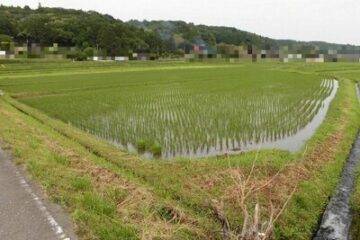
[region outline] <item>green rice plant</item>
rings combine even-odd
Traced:
[[[160,145],[158,143],[154,143],[151,147],[150,150],[152,154],[156,157],[160,157],[162,153],[162,149]]]
[[[142,153],[146,151],[147,149],[147,142],[144,140],[139,140],[137,143],[137,148],[140,153]]]

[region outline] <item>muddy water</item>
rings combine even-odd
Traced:
[[[360,132],[358,132],[358,136],[354,143],[352,148],[348,159],[343,170],[340,182],[324,213],[321,224],[317,233],[313,240],[346,240],[350,239],[349,232],[351,224],[352,218],[350,206],[350,202],[351,196],[355,187],[356,171],[360,164]],[[360,102],[360,86],[358,85],[356,91],[357,89],[358,98]]]

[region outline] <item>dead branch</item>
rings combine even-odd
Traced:
[[[275,208],[269,195],[268,204],[269,214],[266,219],[262,218],[260,213],[261,207],[257,200],[252,215],[249,214],[248,206],[252,203],[248,200],[256,197],[257,192],[265,188],[270,188],[276,177],[281,173],[279,171],[261,186],[256,186],[256,180],[252,179],[255,169],[255,162],[254,160],[251,169],[248,175],[244,176],[240,171],[232,171],[230,176],[234,183],[237,204],[241,210],[243,223],[240,230],[232,230],[224,210],[224,201],[219,202],[215,200],[212,201],[213,209],[216,217],[222,225],[222,231],[223,239],[227,240],[231,238],[235,240],[269,240],[273,238],[274,225],[275,223],[283,212],[291,198],[297,189],[295,187],[289,196],[280,208]]]
[[[216,217],[220,222],[222,226],[222,231],[223,239],[225,240],[229,239],[230,235],[230,226],[227,218],[225,214],[223,209],[224,205],[223,202],[219,202],[215,200],[212,200],[212,204],[214,212]]]

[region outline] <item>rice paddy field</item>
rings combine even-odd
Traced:
[[[316,115],[323,110],[324,102],[335,89],[336,81],[315,75],[293,72],[287,72],[270,68],[247,65],[187,65],[180,64],[152,68],[148,66],[130,67],[121,72],[112,72],[114,66],[110,65],[108,71],[97,73],[99,66],[93,69],[89,65],[90,73],[79,73],[70,77],[65,75],[23,76],[14,81],[6,78],[0,82],[0,88],[15,95],[23,102],[67,123],[89,132],[114,144],[121,149],[142,154],[146,157],[161,157],[165,158],[182,157],[200,157],[230,153],[256,149],[265,146],[269,148],[276,147],[276,142],[294,135],[312,121]],[[280,147],[287,150],[299,150],[307,138],[284,143]],[[306,135],[309,139],[313,130]],[[15,71],[20,74],[21,70]]]
[[[259,232],[268,226],[273,226],[269,239],[312,239],[330,197],[333,193],[350,149],[360,127],[360,106],[355,89],[355,83],[360,80],[360,65],[356,63],[328,63],[324,64],[280,63],[172,62],[133,62],[129,63],[97,62],[57,62],[31,61],[0,61],[0,89],[6,94],[0,97],[0,143],[10,150],[16,162],[25,166],[33,179],[40,183],[49,198],[63,207],[70,215],[80,239],[223,239],[223,223],[219,215],[226,219],[231,236],[239,237],[245,225],[248,230],[255,217],[260,223]],[[359,179],[353,201],[354,217],[353,236],[359,236],[360,214]]]

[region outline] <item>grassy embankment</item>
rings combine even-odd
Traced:
[[[357,178],[357,179],[355,192],[353,198],[352,203],[353,211],[354,209],[353,216],[353,220],[351,232],[353,240],[360,240],[360,177]],[[358,99],[360,103],[360,71],[357,72],[353,73],[346,74],[345,77],[352,79],[357,82],[358,88]],[[360,175],[360,167],[358,171]]]
[[[238,187],[229,176],[236,172],[246,175],[251,169],[253,160],[257,159],[251,184],[258,186],[277,175],[272,183],[249,199],[249,205],[253,205],[256,201],[262,203],[264,218],[267,214],[267,198],[272,197],[275,207],[281,207],[289,194],[296,187],[296,192],[276,225],[276,234],[278,238],[289,239],[309,239],[315,228],[328,199],[337,182],[343,164],[359,126],[359,109],[352,80],[341,78],[340,88],[324,123],[302,151],[295,154],[277,150],[253,152],[221,159],[213,158],[191,161],[184,159],[171,162],[161,160],[154,162],[146,161],[119,151],[108,144],[57,120],[51,119],[42,113],[6,96],[0,100],[0,138],[10,148],[18,162],[25,165],[33,177],[41,183],[52,200],[63,205],[72,215],[79,234],[84,238],[116,239],[120,237],[148,239],[153,236],[175,239],[218,238],[220,227],[213,215],[210,205],[210,199],[222,200],[225,205],[225,211],[232,227],[240,225],[242,220],[241,211],[236,202]]]

